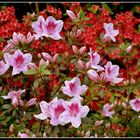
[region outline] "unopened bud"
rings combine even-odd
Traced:
[[[52,62],[55,62],[53,63],[57,62],[58,58],[58,54],[55,54],[52,59]]]
[[[12,123],[9,128],[9,133],[11,133],[11,135],[14,131],[14,127]]]
[[[129,46],[126,50],[127,54],[128,53],[132,51],[132,46],[133,45]]]
[[[90,137],[90,131],[88,130],[85,134],[84,138],[85,137]]]
[[[76,54],[78,51],[77,47],[73,45],[72,48],[73,52]]]
[[[122,105],[126,110],[127,107],[126,103],[124,103],[123,101]]]
[[[80,68],[84,69],[85,67],[85,66],[82,60],[78,60],[78,64],[79,68]]]
[[[36,56],[40,59],[41,59],[41,55],[40,53]]]
[[[132,78],[130,82],[132,83],[130,84],[135,84],[136,83],[135,79]]]
[[[103,122],[103,120],[99,121],[98,120],[94,123],[95,127],[100,126]]]
[[[111,125],[110,123],[106,123],[105,126],[106,129],[109,129]]]
[[[81,135],[83,138],[85,134],[84,129],[81,133]]]
[[[44,131],[43,136],[43,137],[47,137],[46,133]]]
[[[85,53],[86,49],[86,46],[85,46],[81,48],[80,49],[80,53],[81,55]]]
[[[66,10],[67,15],[69,16],[72,21],[74,21],[76,18],[75,14],[70,10]]]

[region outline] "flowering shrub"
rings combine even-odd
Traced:
[[[111,16],[113,12],[106,3],[101,5],[95,4],[65,3],[61,3],[63,9],[47,4],[46,9],[22,16],[22,22],[18,22],[15,15],[15,11],[14,7],[6,7],[0,10],[0,89],[0,137],[19,137],[23,138],[32,137],[136,137],[140,136],[139,132],[140,128],[140,85],[140,60],[139,51],[140,43],[139,39],[140,35],[140,29],[139,28],[140,20],[134,16],[134,12],[128,11],[115,14],[114,17]],[[138,13],[138,5],[134,11]]]

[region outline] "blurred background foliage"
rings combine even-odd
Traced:
[[[102,2],[96,3],[88,3],[88,2],[86,3],[82,2],[81,5],[83,8],[85,4],[88,4],[88,7],[91,7],[93,5],[99,5],[101,7],[103,6],[109,10],[112,17],[118,13],[128,11],[132,11],[135,17],[140,18],[140,10],[136,9],[137,6],[140,6],[140,3],[128,3],[130,2],[124,3],[119,3],[121,2],[114,3],[116,2],[112,3],[100,3]],[[16,11],[16,13],[15,13],[17,18],[20,22],[22,19],[23,15],[26,15],[28,13],[32,13],[36,11],[36,3],[32,2],[15,3],[11,3],[13,2],[9,3],[0,3],[0,9],[4,7],[5,6],[14,6],[14,7]],[[65,14],[65,10],[63,5],[61,5],[63,4],[59,2],[57,3],[53,3],[52,1],[51,5],[55,7],[60,8]],[[45,9],[47,4],[51,4],[49,3],[42,2],[38,3],[38,6],[40,11],[44,9]]]

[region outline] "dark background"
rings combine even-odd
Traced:
[[[30,2],[15,3],[9,2],[7,3],[0,3],[0,9],[4,6],[14,6],[15,10],[15,14],[17,18],[17,19],[21,20],[24,14],[25,15],[27,14],[27,12],[31,13],[35,12],[36,6],[35,7],[35,2],[29,3]],[[107,4],[112,11],[113,9],[115,14],[118,13],[132,10],[132,8],[133,10],[135,6],[140,6],[140,3],[136,2],[138,3],[134,2],[135,3],[130,2],[132,3],[126,2],[128,3],[122,3],[122,1],[119,5],[115,5],[110,2],[111,3],[107,3]],[[53,6],[59,8],[57,7],[61,8],[61,9],[63,13],[64,8],[63,10],[63,6],[60,2],[56,3],[44,3],[46,2],[40,3],[39,1],[38,5],[39,3],[39,9],[40,11],[46,8],[46,4],[51,4]],[[101,3],[89,3],[89,4],[93,4],[100,5],[101,7]],[[140,16],[137,12],[136,15],[134,12],[135,16],[138,16],[136,17],[140,18]],[[83,5],[88,3],[88,2],[83,3],[82,1],[81,6],[85,6]]]

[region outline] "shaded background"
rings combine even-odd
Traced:
[[[20,22],[22,18],[22,16],[27,14],[27,12],[31,13],[35,12],[36,8],[36,4],[34,3],[29,2],[19,3],[14,3],[10,2],[12,3],[0,3],[0,9],[4,6],[14,6],[15,10],[15,14],[17,18],[17,20],[18,18]],[[119,3],[119,5],[116,3],[106,3],[107,8],[111,9],[112,10],[114,15],[117,13],[128,11],[132,10],[134,14],[137,18],[140,18],[140,13],[135,12],[135,8],[136,6],[140,6],[140,3]],[[65,11],[62,4],[60,3],[53,3],[52,1],[51,5],[58,8],[59,7],[62,11],[62,12],[64,11],[65,13]],[[39,3],[38,6],[39,4],[39,9],[40,11],[44,9],[45,9],[47,4],[51,4],[49,3]],[[94,4],[102,6],[101,5],[103,4],[99,3],[89,3],[89,6]],[[81,3],[81,6],[84,6],[85,3]],[[88,3],[87,1],[86,5]]]

